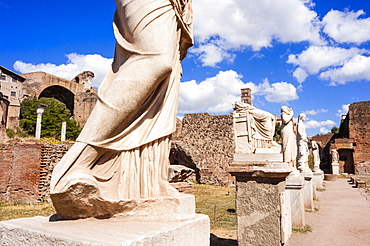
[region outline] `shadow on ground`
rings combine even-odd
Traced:
[[[238,245],[237,240],[232,239],[228,239],[217,237],[216,235],[212,234],[210,236],[210,246],[236,246]]]

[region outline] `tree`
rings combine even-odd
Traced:
[[[339,132],[339,128],[335,126],[333,128],[332,126],[331,133],[336,134],[340,133]]]
[[[34,98],[35,99],[25,99],[21,104],[21,116],[20,125],[23,130],[32,135],[36,134],[35,133],[37,114],[37,104],[42,103],[48,105],[45,109],[42,116],[42,120],[41,137],[47,137],[60,138],[62,122],[65,121],[67,124],[66,135],[66,139],[75,140],[81,131],[80,127],[77,122],[73,119],[71,119],[71,114],[69,110],[65,104],[53,98],[42,98],[38,99]]]
[[[277,141],[279,141],[281,137],[281,125],[277,123],[275,126],[274,140],[275,139]]]

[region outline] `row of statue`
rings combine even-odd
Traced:
[[[255,154],[259,153],[276,154],[283,154],[283,161],[289,164],[292,168],[297,169],[302,172],[311,172],[308,166],[309,146],[310,142],[307,136],[304,122],[306,119],[306,115],[302,113],[298,116],[297,130],[294,129],[294,111],[286,106],[281,107],[281,118],[282,122],[281,133],[282,142],[281,146],[274,141],[274,137],[276,121],[275,116],[268,112],[264,111],[244,102],[236,102],[233,106],[234,127],[236,138],[236,145],[235,154]],[[314,171],[320,171],[320,160],[318,144],[314,141],[311,141],[313,161],[314,161]],[[298,156],[298,164],[296,162]]]
[[[303,112],[298,116],[297,133],[295,133],[294,128],[294,111],[286,106],[282,106],[281,110],[281,114],[282,124],[281,131],[282,145],[283,161],[289,164],[292,168],[296,168],[302,172],[309,172],[311,171],[308,165],[309,147],[309,139],[307,138],[306,129],[304,122],[306,120],[306,116]],[[314,164],[314,172],[320,171],[320,160],[319,149],[318,145],[315,141],[311,141],[313,162]],[[298,162],[296,167],[296,165],[297,153],[298,155]]]

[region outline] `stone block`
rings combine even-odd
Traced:
[[[295,228],[303,228],[305,225],[305,213],[303,195],[304,178],[299,176],[297,177],[288,177],[286,181],[286,188],[285,188],[288,193],[290,197],[291,209],[291,213],[292,227]]]
[[[301,173],[302,177],[304,177],[303,197],[304,201],[304,206],[305,210],[312,211],[313,211],[314,208],[313,203],[313,190],[314,188],[312,179],[313,177],[312,172],[311,174],[305,173]]]
[[[318,172],[313,172],[313,182],[315,185],[317,190],[318,189],[324,189],[323,183],[324,177],[324,175],[322,171]]]
[[[36,217],[19,219],[0,222],[0,241],[2,245],[14,246],[19,245],[38,246],[71,245],[113,245],[140,246],[155,245],[160,246],[164,245],[183,246],[193,245],[206,246],[210,243],[209,237],[210,235],[209,220],[208,216],[197,214],[194,219],[175,222],[154,222],[120,221],[89,219],[61,221],[51,221],[49,217]]]
[[[281,204],[280,197],[285,187],[285,182],[281,182],[277,184],[260,183],[255,181],[239,182],[237,180],[237,187],[238,191],[237,195],[236,206],[238,221],[238,245],[280,245],[282,240],[281,229]]]

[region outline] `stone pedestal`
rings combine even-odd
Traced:
[[[210,236],[209,220],[208,216],[197,214],[193,219],[174,222],[154,222],[120,221],[89,219],[60,221],[50,221],[50,217],[41,217],[25,218],[0,222],[0,240],[2,245],[41,245],[45,246],[64,245],[120,245],[133,246],[164,245],[183,246],[194,245],[205,246],[210,244],[209,234]]]
[[[305,183],[304,178],[299,175],[297,176],[293,176],[289,175],[286,181],[286,192],[289,194],[291,207],[291,213],[292,227],[295,228],[303,228],[305,225],[305,211],[303,195],[303,188]]]
[[[312,211],[313,211],[314,207],[313,206],[313,190],[314,188],[312,178],[313,180],[313,176],[312,172],[303,172],[305,173],[301,173],[301,175],[304,179],[303,195],[304,199],[304,206],[305,210]]]
[[[316,189],[324,189],[323,183],[324,177],[324,172],[320,170],[321,171],[315,172],[313,172],[313,181],[316,187]]]
[[[256,162],[235,162],[227,169],[231,174],[236,177],[237,187],[237,192],[236,207],[238,222],[238,246],[251,245],[280,245],[286,243],[291,233],[291,223],[290,212],[287,205],[290,202],[285,192],[285,180],[288,175],[292,171],[286,163]]]
[[[340,174],[339,171],[339,163],[337,162],[333,162],[332,165],[332,174],[340,175],[338,174]]]

